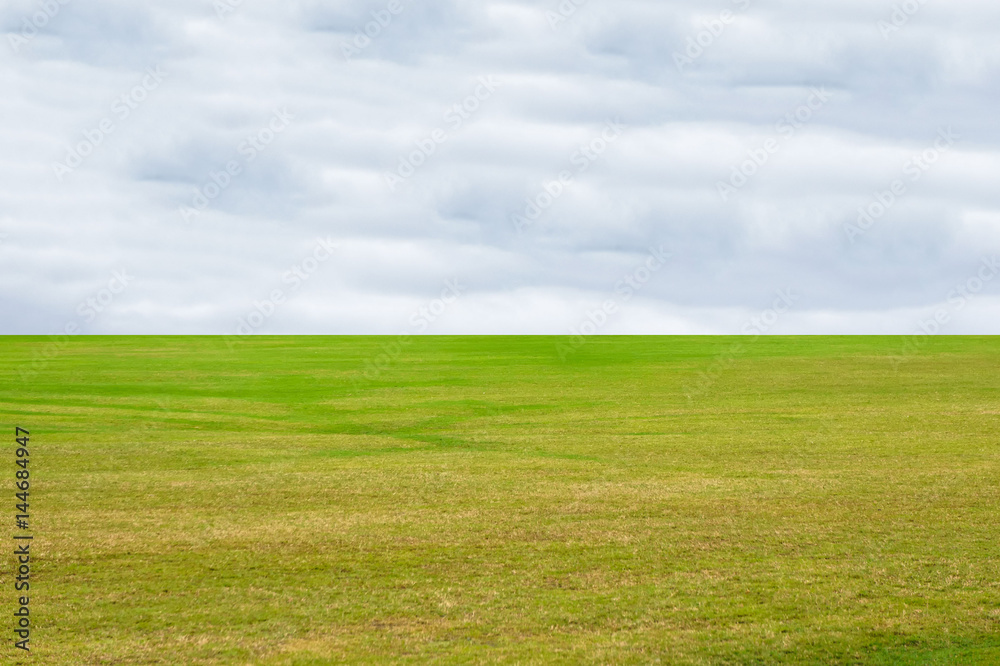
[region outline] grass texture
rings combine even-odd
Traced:
[[[1000,342],[992,338],[810,338],[599,337],[580,341],[540,337],[257,337],[241,340],[207,337],[0,338],[0,421],[7,438],[0,461],[5,513],[0,661],[29,663],[13,649],[14,427],[31,430],[32,660],[36,664],[590,663],[595,664],[996,664],[1000,659]]]

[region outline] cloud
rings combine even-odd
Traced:
[[[1000,7],[981,0],[929,3],[900,20],[892,2],[674,2],[589,0],[552,25],[559,1],[227,2],[225,11],[195,0],[144,3],[17,0],[1,9],[0,81],[5,122],[0,128],[0,302],[3,333],[57,334],[69,321],[92,333],[232,333],[254,303],[283,285],[282,276],[306,257],[317,238],[335,238],[342,249],[258,329],[278,333],[397,333],[421,304],[433,300],[446,279],[460,279],[469,288],[425,333],[568,333],[653,247],[670,247],[674,257],[601,331],[617,333],[735,333],[781,289],[796,289],[802,299],[772,332],[912,333],[985,258],[999,253],[1000,196],[995,186],[1000,133],[994,120],[1000,57],[992,32]],[[994,304],[1000,282],[988,281],[945,330],[994,334],[1000,327]],[[136,279],[91,321],[82,320],[77,310],[122,269]],[[907,190],[860,237],[847,231],[897,178]],[[946,127],[962,136],[914,179],[906,164],[926,153]],[[626,126],[614,141],[600,140],[608,121]],[[537,218],[521,229],[515,219],[540,203]],[[270,126],[276,112],[293,118],[279,133]],[[746,181],[722,198],[719,184]],[[390,188],[403,163],[414,171]],[[149,71],[163,71],[162,82],[149,87]],[[487,95],[482,80],[498,82]]]

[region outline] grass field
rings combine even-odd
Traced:
[[[223,338],[73,338],[43,361],[37,356],[48,338],[0,338],[0,417],[7,439],[0,465],[4,480],[1,661],[13,661],[14,426],[32,431],[32,664],[609,663],[750,663],[997,664],[1000,653],[1000,339],[935,337],[901,359],[902,338],[594,338],[561,361],[555,338],[418,338],[376,375],[369,364],[392,338],[253,338],[230,350]]]

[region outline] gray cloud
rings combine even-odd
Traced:
[[[456,278],[469,287],[426,333],[567,333],[644,261],[650,247],[668,247],[673,256],[600,332],[613,333],[735,333],[786,288],[800,299],[769,333],[911,333],[977,272],[981,259],[1000,253],[999,131],[993,118],[1000,74],[1000,49],[992,38],[1000,7],[982,0],[930,1],[891,32],[894,2],[588,1],[554,27],[549,23],[560,2],[420,2],[358,1],[242,2],[219,17],[211,2],[14,1],[0,8],[3,123],[0,127],[0,305],[6,314],[0,332],[54,334],[73,323],[89,333],[228,333],[274,289],[288,290],[289,299],[256,330],[277,333],[400,333],[416,309],[436,298],[445,280]],[[1000,280],[989,280],[951,312],[945,333],[997,333]],[[317,238],[336,240],[341,250],[291,293],[286,273],[309,256]],[[847,231],[896,179],[906,190],[861,236]],[[962,137],[915,178],[911,167],[949,126]],[[136,277],[98,313],[81,315],[121,269]],[[732,183],[734,169],[754,172],[724,200],[718,183]],[[600,142],[605,123],[618,119],[627,126],[619,138]],[[534,203],[540,212],[520,233],[515,219]],[[293,115],[286,129],[267,133],[274,113]],[[401,159],[415,170],[389,188],[386,174],[400,172]],[[745,166],[766,145],[778,146],[762,164]],[[181,214],[201,193],[206,204],[195,216]],[[817,89],[830,98],[802,113]],[[163,70],[163,81],[148,87],[147,72]],[[57,10],[30,29],[39,11]],[[552,197],[563,171],[571,175]],[[483,77],[498,84],[486,95]]]

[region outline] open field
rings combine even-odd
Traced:
[[[11,643],[14,426],[32,431],[33,664],[548,663],[1000,663],[1000,338],[934,338],[896,364],[902,338],[595,338],[561,361],[553,338],[417,338],[377,376],[364,368],[392,338],[253,338],[230,350],[223,338],[73,338],[49,361],[31,363],[48,338],[0,338],[0,417],[7,442],[0,464],[5,491],[0,662],[15,658]]]

